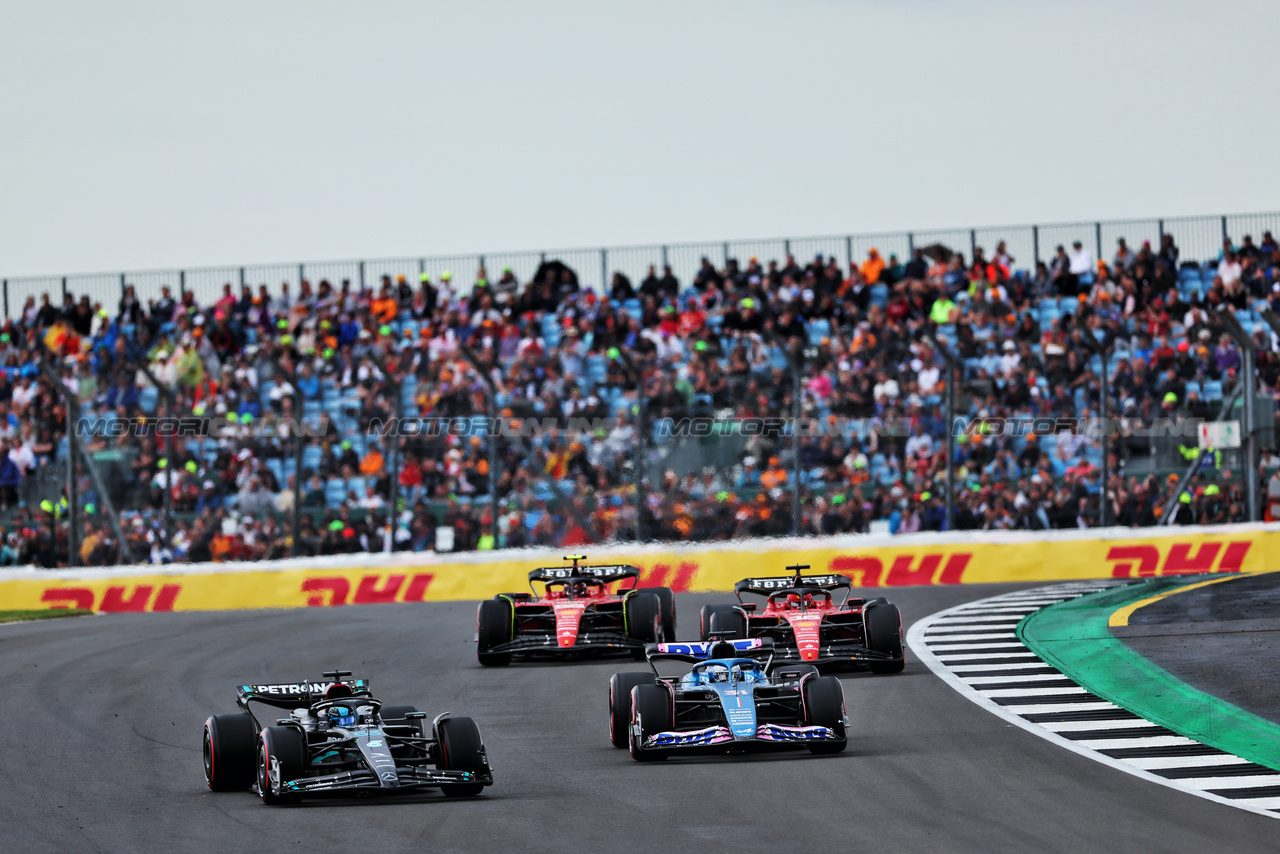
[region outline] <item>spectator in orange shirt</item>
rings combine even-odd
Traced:
[[[376,318],[379,324],[388,324],[396,319],[398,312],[398,305],[391,293],[390,285],[383,285],[378,297],[373,300],[370,305],[371,314]]]
[[[878,282],[882,273],[885,268],[885,262],[879,254],[877,248],[872,247],[868,250],[867,259],[860,267],[860,271],[864,280],[868,284],[874,284]]]
[[[787,471],[781,466],[779,457],[770,457],[768,469],[761,474],[760,478],[762,486],[767,490],[771,490],[786,483],[787,479]]]
[[[367,477],[374,476],[379,476],[383,474],[385,467],[385,459],[376,444],[371,444],[364,458],[360,461],[359,470],[362,475]]]

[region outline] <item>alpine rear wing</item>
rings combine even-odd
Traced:
[[[701,661],[707,658],[712,645],[718,643],[731,643],[736,651],[744,657],[753,657],[757,655],[772,654],[774,650],[774,643],[772,639],[760,638],[719,640],[695,642],[670,642],[647,644],[645,648],[646,657],[650,659],[678,660],[693,662]]]

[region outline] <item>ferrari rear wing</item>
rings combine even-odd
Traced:
[[[569,581],[575,579],[587,579],[606,583],[628,579],[639,579],[641,570],[636,566],[618,565],[603,565],[601,566],[583,566],[538,568],[529,573],[528,578],[529,582]]]
[[[785,590],[801,588],[808,588],[828,591],[853,588],[850,577],[836,574],[814,575],[801,575],[785,577],[748,578],[735,583],[734,594],[749,593],[766,596]]]

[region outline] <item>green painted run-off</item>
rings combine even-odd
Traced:
[[[1201,581],[1196,576],[1156,580],[1099,592],[1050,606],[1028,616],[1018,625],[1017,635],[1030,649],[1086,689],[1116,705],[1179,734],[1262,765],[1280,770],[1280,726],[1188,685],[1134,651],[1112,635],[1107,624],[1110,614],[1123,606],[1173,587]]]

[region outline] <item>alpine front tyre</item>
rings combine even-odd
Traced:
[[[244,791],[254,783],[257,731],[252,718],[244,713],[211,716],[205,723],[203,735],[203,757],[206,782],[212,791]]]
[[[488,771],[487,760],[479,729],[474,720],[468,717],[451,717],[441,720],[437,726],[437,741],[440,757],[438,767],[443,770],[468,771],[478,774]],[[484,788],[484,783],[459,783],[443,785],[441,789],[446,798],[473,797],[480,794]]]
[[[609,728],[611,745],[616,748],[624,748],[628,746],[628,734],[631,717],[631,695],[633,687],[646,684],[656,684],[657,680],[652,672],[624,672],[611,675],[609,686]]]
[[[479,603],[477,614],[477,659],[482,666],[505,666],[511,663],[511,652],[491,652],[492,648],[513,640],[513,615],[510,603],[504,599],[496,598]]]
[[[628,741],[631,755],[635,760],[641,762],[662,761],[668,758],[668,751],[657,749],[647,749],[643,747],[644,740],[655,734],[668,730],[672,727],[671,714],[671,700],[669,690],[658,684],[640,684],[632,689],[631,700],[631,724]]]
[[[807,679],[803,686],[806,716],[803,723],[808,726],[822,726],[834,730],[839,738],[835,741],[825,740],[813,742],[807,746],[812,754],[836,754],[844,751],[847,745],[847,733],[845,729],[845,707],[842,683],[835,676],[820,676]]]
[[[896,606],[887,603],[864,609],[864,616],[867,647],[873,651],[892,655],[894,660],[870,662],[870,670],[876,674],[889,674],[901,672],[904,668],[905,662],[902,640],[902,627],[900,611]]]

